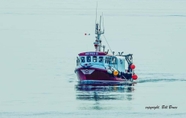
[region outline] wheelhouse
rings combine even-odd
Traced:
[[[82,52],[84,53],[80,53],[77,58],[77,66],[81,66],[87,64],[85,65],[89,65],[89,64],[93,66],[96,65],[101,65],[105,67],[113,67],[120,71],[124,71],[125,69],[125,58],[120,56],[107,55],[106,53],[102,52]]]
[[[78,57],[77,56],[77,60],[76,63],[77,61],[77,66],[79,66],[81,64],[91,63],[98,64],[104,64],[105,57],[103,57],[107,54],[103,52],[83,52],[85,53],[80,53]]]

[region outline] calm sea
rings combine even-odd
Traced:
[[[171,117],[186,118],[186,90],[186,51],[186,0],[119,0],[115,1],[109,0],[99,0],[97,14],[101,16],[102,12],[104,16],[105,36],[112,50],[116,52],[124,51],[125,54],[132,53],[134,57],[135,71],[139,78],[136,84],[132,87],[122,86],[113,86],[108,88],[93,90],[78,90],[74,87],[77,85],[77,79],[74,71],[76,58],[77,54],[83,51],[94,51],[93,43],[95,39],[94,29],[95,23],[96,6],[97,0],[25,0],[1,0],[0,3],[0,118],[88,118],[120,118],[127,117],[134,118],[145,117],[145,118],[154,117],[158,118]],[[108,47],[104,38],[101,39],[108,49]],[[85,36],[84,33],[91,34]]]

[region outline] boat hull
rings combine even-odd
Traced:
[[[121,78],[121,77],[114,76],[113,74],[109,74],[106,69],[90,68],[79,68],[75,70],[77,76],[80,81],[88,80],[101,81],[126,81],[126,80]]]

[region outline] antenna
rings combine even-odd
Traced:
[[[97,22],[97,14],[98,2],[96,4],[96,14],[95,25]]]
[[[100,27],[100,33],[101,31],[101,22],[102,16],[100,16],[100,25],[99,23]]]
[[[102,11],[102,15],[103,23],[103,34],[105,30],[104,25],[104,20],[103,13]]]
[[[106,46],[102,46],[101,42],[102,42],[100,38],[103,33],[104,35],[104,24],[101,24],[105,22],[103,20],[102,22],[103,12],[102,15],[100,17],[99,21],[97,23],[97,13],[98,3],[97,1],[96,10],[96,14],[95,25],[95,29],[96,39],[94,43],[94,48],[95,46],[96,51],[101,51],[101,49],[102,47],[104,51],[105,47]],[[107,41],[106,41],[109,47],[110,47]],[[106,40],[105,36],[103,35],[105,39]],[[103,26],[103,31],[102,29]]]

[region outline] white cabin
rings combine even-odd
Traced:
[[[84,53],[80,53],[78,57],[77,58],[77,68],[78,66],[80,67],[84,66],[85,67],[89,67],[89,66],[102,69],[110,68],[111,67],[121,72],[125,72],[125,65],[126,67],[125,62],[126,62],[125,57],[110,55],[103,54],[102,52],[86,52]]]

